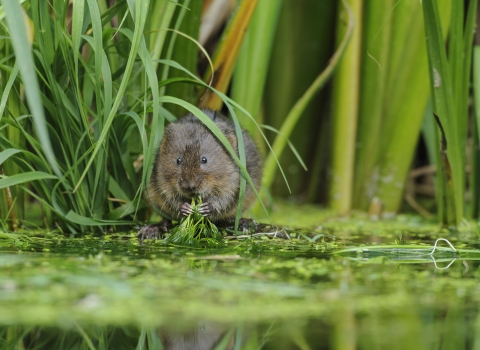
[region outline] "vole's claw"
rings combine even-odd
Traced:
[[[181,204],[180,207],[180,211],[182,215],[187,216],[194,212],[190,204],[185,202],[186,203]]]
[[[207,202],[200,205],[198,210],[200,214],[202,214],[204,216],[209,216],[211,213],[213,208],[211,204]]]

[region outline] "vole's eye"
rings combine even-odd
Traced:
[[[201,160],[202,164],[206,164],[207,162],[207,161],[206,157],[202,157]]]
[[[176,160],[178,166],[179,165],[181,164],[181,158],[177,158],[177,162]]]

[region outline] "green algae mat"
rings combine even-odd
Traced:
[[[320,215],[303,220],[302,230],[283,226],[253,237],[228,240],[222,250],[190,249],[169,245],[162,241],[138,241],[135,234],[113,234],[99,237],[67,238],[54,233],[0,233],[0,349],[361,349],[478,349],[480,345],[480,251],[476,223],[470,223],[458,231],[441,230],[435,223],[427,223],[415,216],[400,216],[391,221],[372,222],[361,216],[348,219],[324,214]],[[283,225],[293,218],[283,215],[272,219]]]

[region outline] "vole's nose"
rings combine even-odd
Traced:
[[[179,181],[179,185],[182,190],[191,194],[194,194],[198,192],[200,188],[201,183],[201,179],[197,176],[198,177],[186,179],[182,177],[180,177]]]
[[[185,181],[180,181],[179,184],[183,191],[191,193],[195,193],[198,188],[198,186],[195,182]]]
[[[197,187],[196,186],[192,184],[188,184],[185,188],[186,191],[193,193],[197,190]]]

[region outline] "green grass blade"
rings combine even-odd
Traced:
[[[102,101],[100,89],[100,82],[102,81],[103,53],[103,47],[102,26],[100,12],[98,5],[96,0],[87,0],[92,26],[93,38],[93,46],[95,54],[95,90],[97,105],[97,111],[98,113],[98,108],[103,104],[99,101]],[[103,125],[103,118],[99,118],[99,126],[102,127]]]
[[[53,63],[55,54],[55,44],[52,35],[51,21],[52,22],[50,13],[49,12],[49,6],[41,5],[37,7],[35,6],[31,6],[34,13],[38,8],[39,11],[38,13],[39,19],[37,23],[41,25],[37,28],[37,35],[40,31],[42,34],[36,38],[36,42],[41,44],[44,49],[43,51],[45,60],[50,66]]]
[[[480,175],[480,144],[478,130],[478,123],[475,115],[472,121],[472,139],[470,159],[470,167],[471,167],[469,179],[469,190],[471,198],[469,208],[469,218],[474,219],[478,219],[480,216]],[[474,105],[478,102],[474,101]]]
[[[159,332],[155,329],[149,329],[147,332],[147,339],[148,349],[154,349],[163,350],[164,348],[162,344],[162,340],[160,338]]]
[[[146,334],[145,327],[142,327],[138,341],[137,345],[135,349],[136,350],[146,350],[147,348],[145,345],[146,338]]]
[[[0,152],[0,165],[6,160],[10,157],[14,155],[15,154],[22,152],[22,150],[10,148],[11,149],[5,149],[4,151]]]
[[[127,201],[129,200],[129,196],[125,193],[123,189],[118,183],[115,179],[114,177],[110,176],[110,178],[108,184],[109,191],[114,197],[116,199]]]
[[[459,130],[459,136],[462,141],[463,146],[466,147],[466,136],[468,132],[469,101],[470,93],[473,53],[474,46],[473,42],[475,30],[475,24],[478,5],[478,0],[471,0],[469,4],[466,16],[464,34],[463,50],[462,52],[465,58],[463,65],[458,65],[464,68],[461,72],[463,78],[461,87],[460,98],[455,101],[460,102],[459,111],[459,116],[464,118],[460,118],[459,122],[462,126]],[[478,200],[474,193],[478,192],[478,184],[480,180],[478,169],[480,165],[478,161],[478,135],[472,130],[470,162],[471,166],[469,182],[470,186],[469,217],[478,217]],[[464,152],[464,164],[467,164],[466,155]],[[473,122],[471,129],[475,129],[476,122]]]
[[[76,91],[77,103],[81,106],[82,100],[81,90],[79,84],[79,70],[80,50],[81,40],[83,36],[82,33],[83,26],[85,13],[85,0],[74,1],[73,7],[72,22],[72,48],[74,59],[74,79]],[[85,111],[85,108],[81,108],[79,109],[83,123],[84,128],[87,129],[88,127],[88,117]],[[95,48],[95,46],[90,43],[91,46]],[[66,98],[65,101],[69,101]]]
[[[0,21],[4,19],[6,16],[6,14],[4,10],[3,11],[3,7],[0,7]],[[28,0],[18,0],[18,3],[21,5],[27,1]]]
[[[291,141],[287,138],[287,143],[289,147],[302,167],[305,171],[309,171],[305,163],[301,157],[301,156]],[[286,137],[280,133],[280,131],[275,128],[268,125],[259,125],[263,128],[271,131],[282,137]]]
[[[168,60],[170,60],[173,54],[178,34],[180,34],[179,29],[183,22],[185,15],[187,11],[188,7],[182,6],[177,16],[174,27],[171,31],[171,35],[167,51],[165,57]],[[167,66],[163,68],[161,80],[164,81],[169,77],[170,68],[167,64]],[[161,87],[160,93],[162,96],[165,95],[166,87]],[[191,0],[185,0],[183,5],[189,6]],[[182,35],[186,35],[182,33]],[[193,38],[190,40],[194,40]]]
[[[59,177],[61,173],[57,165],[47,128],[44,111],[39,92],[40,90],[34,66],[32,54],[27,37],[25,22],[20,4],[16,1],[12,0],[3,0],[2,2],[10,35],[12,39],[12,44],[16,55],[22,78],[27,99],[32,115],[37,134],[46,157],[54,173]]]
[[[85,226],[103,226],[124,225],[130,225],[133,223],[130,221],[108,220],[98,220],[82,216],[72,211],[69,211],[65,217],[65,219],[72,222],[73,223]]]
[[[56,179],[58,178],[54,175],[43,172],[37,171],[33,171],[31,172],[23,173],[10,176],[9,177],[5,176],[0,179],[0,189],[8,187],[33,181],[47,179]]]
[[[188,6],[188,12],[186,8],[179,8],[180,15],[178,17],[176,23],[181,19],[181,23],[178,28],[178,32],[172,31],[170,36],[171,42],[168,48],[167,58],[175,61],[191,72],[196,72],[198,65],[199,50],[195,42],[188,39],[190,37],[198,40],[201,19],[202,5],[202,1],[192,1],[188,3],[186,1],[183,6]],[[167,87],[165,94],[183,99],[183,100],[193,104],[197,102],[197,86],[190,84],[175,84]],[[164,70],[168,73],[168,78],[183,77],[187,77],[186,73],[176,70],[169,70],[170,66],[163,66]],[[186,113],[180,106],[169,104],[168,107],[174,115],[181,116]],[[178,33],[185,34],[179,36]],[[167,76],[164,73],[163,77]]]
[[[123,77],[113,105],[110,113],[101,132],[100,136],[97,142],[90,158],[74,189],[74,192],[76,192],[87,173],[87,172],[100,149],[105,141],[114,118],[122,100],[122,98],[126,90],[133,67],[143,36],[143,30],[148,9],[148,1],[135,2],[135,28],[132,45]]]
[[[143,178],[146,179],[146,174],[150,172],[148,168],[153,166],[154,151],[159,144],[163,136],[164,124],[163,115],[159,113],[160,107],[160,99],[159,101],[160,91],[159,86],[157,82],[158,80],[156,72],[154,68],[154,63],[149,54],[146,47],[145,41],[142,39],[139,47],[138,54],[143,62],[150,86],[152,98],[152,118],[151,129],[154,130],[154,135],[149,139],[148,149],[144,149],[146,167],[144,169]],[[130,38],[133,44],[134,37],[129,30],[120,30],[123,34]]]
[[[464,176],[465,172],[463,159],[464,159],[463,153],[461,149],[462,142],[459,136],[459,126],[456,120],[454,98],[454,94],[452,87],[451,73],[448,65],[445,47],[442,35],[437,3],[433,0],[425,0],[422,2],[424,13],[424,17],[428,57],[430,70],[430,83],[433,96],[434,113],[438,116],[446,141],[446,156],[443,158],[450,164],[451,170],[451,175],[445,165],[442,171],[446,172],[448,192],[452,194],[452,198],[448,199],[449,203],[446,209],[452,211],[446,216],[451,218],[458,225],[463,218],[464,212]]]
[[[474,113],[476,130],[475,131],[478,139],[480,136],[480,46],[478,43],[474,46],[473,53],[473,97]],[[472,200],[477,202],[474,204],[472,206],[480,207],[480,196],[476,196],[472,192]],[[480,176],[478,173],[474,173],[474,175],[477,179],[477,182]],[[480,213],[478,211],[473,215],[479,215]],[[479,151],[474,152],[474,156]],[[480,188],[477,190],[480,191]]]
[[[460,97],[462,88],[463,74],[463,66],[465,57],[463,57],[463,43],[464,45],[463,30],[464,2],[462,1],[455,1],[454,5],[452,6],[449,35],[448,56],[448,69],[449,69],[452,87],[451,88],[453,93],[456,97]],[[455,105],[456,113],[460,113],[459,107],[464,103],[454,101]],[[458,115],[458,117],[465,119],[465,116]]]
[[[73,2],[72,25],[72,48],[74,56],[75,68],[75,72],[78,76],[78,58],[79,54],[83,23],[84,18],[84,14],[85,0],[77,0]]]
[[[245,148],[242,129],[239,122],[234,109],[230,104],[226,104],[228,109],[231,117],[234,122],[235,127],[235,131],[237,139],[237,147],[240,161],[246,170],[246,159]],[[241,176],[240,179],[239,194],[239,198],[235,220],[234,229],[237,230],[238,228],[239,221],[241,217],[242,211],[243,200],[246,190],[246,180],[245,176]]]
[[[19,71],[19,67],[18,64],[15,64],[10,75],[8,80],[4,88],[4,90],[1,97],[0,104],[0,122],[1,122],[9,96],[11,90]]]
[[[151,37],[149,48],[152,55],[152,59],[154,62],[154,69],[157,70],[158,64],[157,60],[159,59],[164,47],[165,40],[167,33],[166,29],[169,28],[172,18],[176,8],[177,0],[157,0],[154,5],[153,14],[161,14],[158,16],[153,16],[151,26],[151,30],[159,30],[156,34]]]
[[[222,350],[231,349],[232,339],[235,329],[233,328],[226,332],[215,347],[214,350]]]

